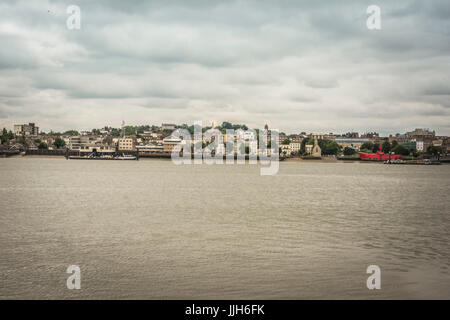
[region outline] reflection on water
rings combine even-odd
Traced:
[[[1,277],[0,298],[244,298],[248,299],[263,298],[450,298],[449,198],[450,166],[389,166],[378,164],[308,162],[283,162],[277,176],[259,176],[259,166],[251,165],[175,166],[170,161],[144,160],[133,162],[107,161],[82,161],[26,157],[0,159],[0,245],[1,249],[0,270]],[[365,269],[372,264],[380,265],[382,274],[381,290],[367,290]],[[81,290],[67,290],[66,285],[66,268],[72,264],[81,266]]]

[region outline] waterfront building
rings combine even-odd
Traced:
[[[291,151],[289,145],[282,144],[280,145],[281,151],[281,153],[285,156],[289,156],[291,155]]]
[[[68,142],[66,142],[67,145],[70,150],[79,150],[82,143],[81,142],[81,137],[79,136],[71,136],[68,138]]]
[[[164,147],[161,145],[138,145],[137,147],[136,145],[136,150],[140,153],[160,153],[164,151]]]
[[[67,145],[70,150],[80,150],[82,149],[89,150],[90,147],[94,147],[102,143],[102,141],[101,137],[99,137],[91,135],[92,136],[71,136],[67,138],[63,139],[65,140]],[[67,142],[68,139],[68,144]]]
[[[425,151],[424,150],[424,141],[422,140],[417,140],[416,143],[416,151],[421,152]]]
[[[433,145],[433,140],[429,138],[419,138],[415,140],[416,142],[416,150],[419,152],[426,152],[429,146]]]
[[[114,154],[116,151],[115,147],[110,146],[108,145],[97,144],[93,145],[84,145],[79,148],[80,153],[90,153],[94,152],[102,154]]]
[[[433,145],[433,140],[435,140],[435,131],[430,131],[429,129],[421,128],[416,128],[414,131],[408,132],[405,135],[412,141],[416,141],[416,150],[419,152],[426,152],[429,146]]]
[[[170,136],[163,139],[163,151],[166,152],[172,152],[173,148],[179,144],[182,140],[179,138],[171,136]]]
[[[118,139],[118,150],[121,151],[134,151],[137,149],[135,148],[136,142],[134,137],[123,137]]]

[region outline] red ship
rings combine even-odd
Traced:
[[[380,146],[378,151],[375,153],[369,153],[359,152],[360,159],[365,160],[388,160],[401,159],[402,156],[401,155],[397,155],[394,153],[386,154],[382,151],[382,147]]]

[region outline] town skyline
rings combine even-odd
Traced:
[[[121,128],[106,127],[93,129],[89,131],[41,132],[37,123],[14,124],[14,131],[3,128],[1,135],[1,147],[3,155],[35,153],[47,155],[65,155],[68,159],[72,156],[85,159],[87,153],[88,157],[113,159],[118,156],[118,152],[131,152],[134,161],[140,156],[147,157],[171,157],[173,149],[185,145],[184,140],[190,144],[189,150],[196,145],[201,151],[216,140],[215,151],[221,154],[235,153],[250,154],[264,153],[260,143],[270,145],[274,144],[279,145],[278,153],[284,157],[297,157],[318,159],[341,156],[360,159],[371,159],[382,160],[379,152],[387,152],[396,160],[403,156],[416,158],[420,156],[447,156],[450,151],[450,137],[440,136],[433,130],[422,128],[400,134],[383,136],[376,132],[348,132],[344,134],[332,133],[312,133],[302,132],[290,134],[280,131],[276,133],[266,124],[262,130],[253,130],[244,124],[224,122],[218,125],[213,120],[209,126],[198,122],[194,125],[167,123],[161,125],[127,126],[123,121]],[[217,130],[212,133],[211,128]]]
[[[450,136],[450,134],[444,134],[437,128],[420,126],[389,132],[384,132],[380,130],[373,129],[355,130],[351,128],[338,131],[327,130],[317,131],[312,131],[300,128],[297,130],[291,132],[283,129],[271,126],[269,122],[258,126],[252,126],[245,122],[241,121],[233,121],[225,120],[223,121],[207,120],[202,122],[202,128],[210,127],[213,123],[215,128],[226,122],[234,124],[244,125],[250,129],[263,129],[267,124],[271,129],[275,129],[288,135],[293,135],[302,133],[323,134],[329,134],[344,135],[350,133],[357,133],[361,135],[375,133],[382,137],[394,136],[398,134],[403,134],[418,129],[424,129],[436,132],[436,136]],[[86,132],[107,128],[121,129],[123,121],[126,127],[138,127],[151,126],[160,127],[164,124],[172,124],[178,127],[185,125],[192,126],[196,121],[185,123],[177,123],[173,121],[160,122],[128,123],[123,120],[121,122],[115,125],[102,125],[90,128],[85,126],[77,127],[63,128],[59,130],[51,128],[44,128],[39,124],[39,132],[48,134],[50,132],[62,134],[69,131]],[[22,122],[18,121],[13,123],[7,123],[5,126],[0,124],[0,128],[5,128],[8,130],[14,131],[14,126],[18,123],[30,123],[30,121],[24,121]],[[31,123],[38,123],[35,121]]]

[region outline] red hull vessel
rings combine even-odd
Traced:
[[[388,160],[401,159],[402,156],[401,155],[397,155],[394,153],[389,154],[385,154],[382,150],[381,145],[380,148],[375,154],[373,153],[369,153],[359,152],[360,159],[373,160]]]

